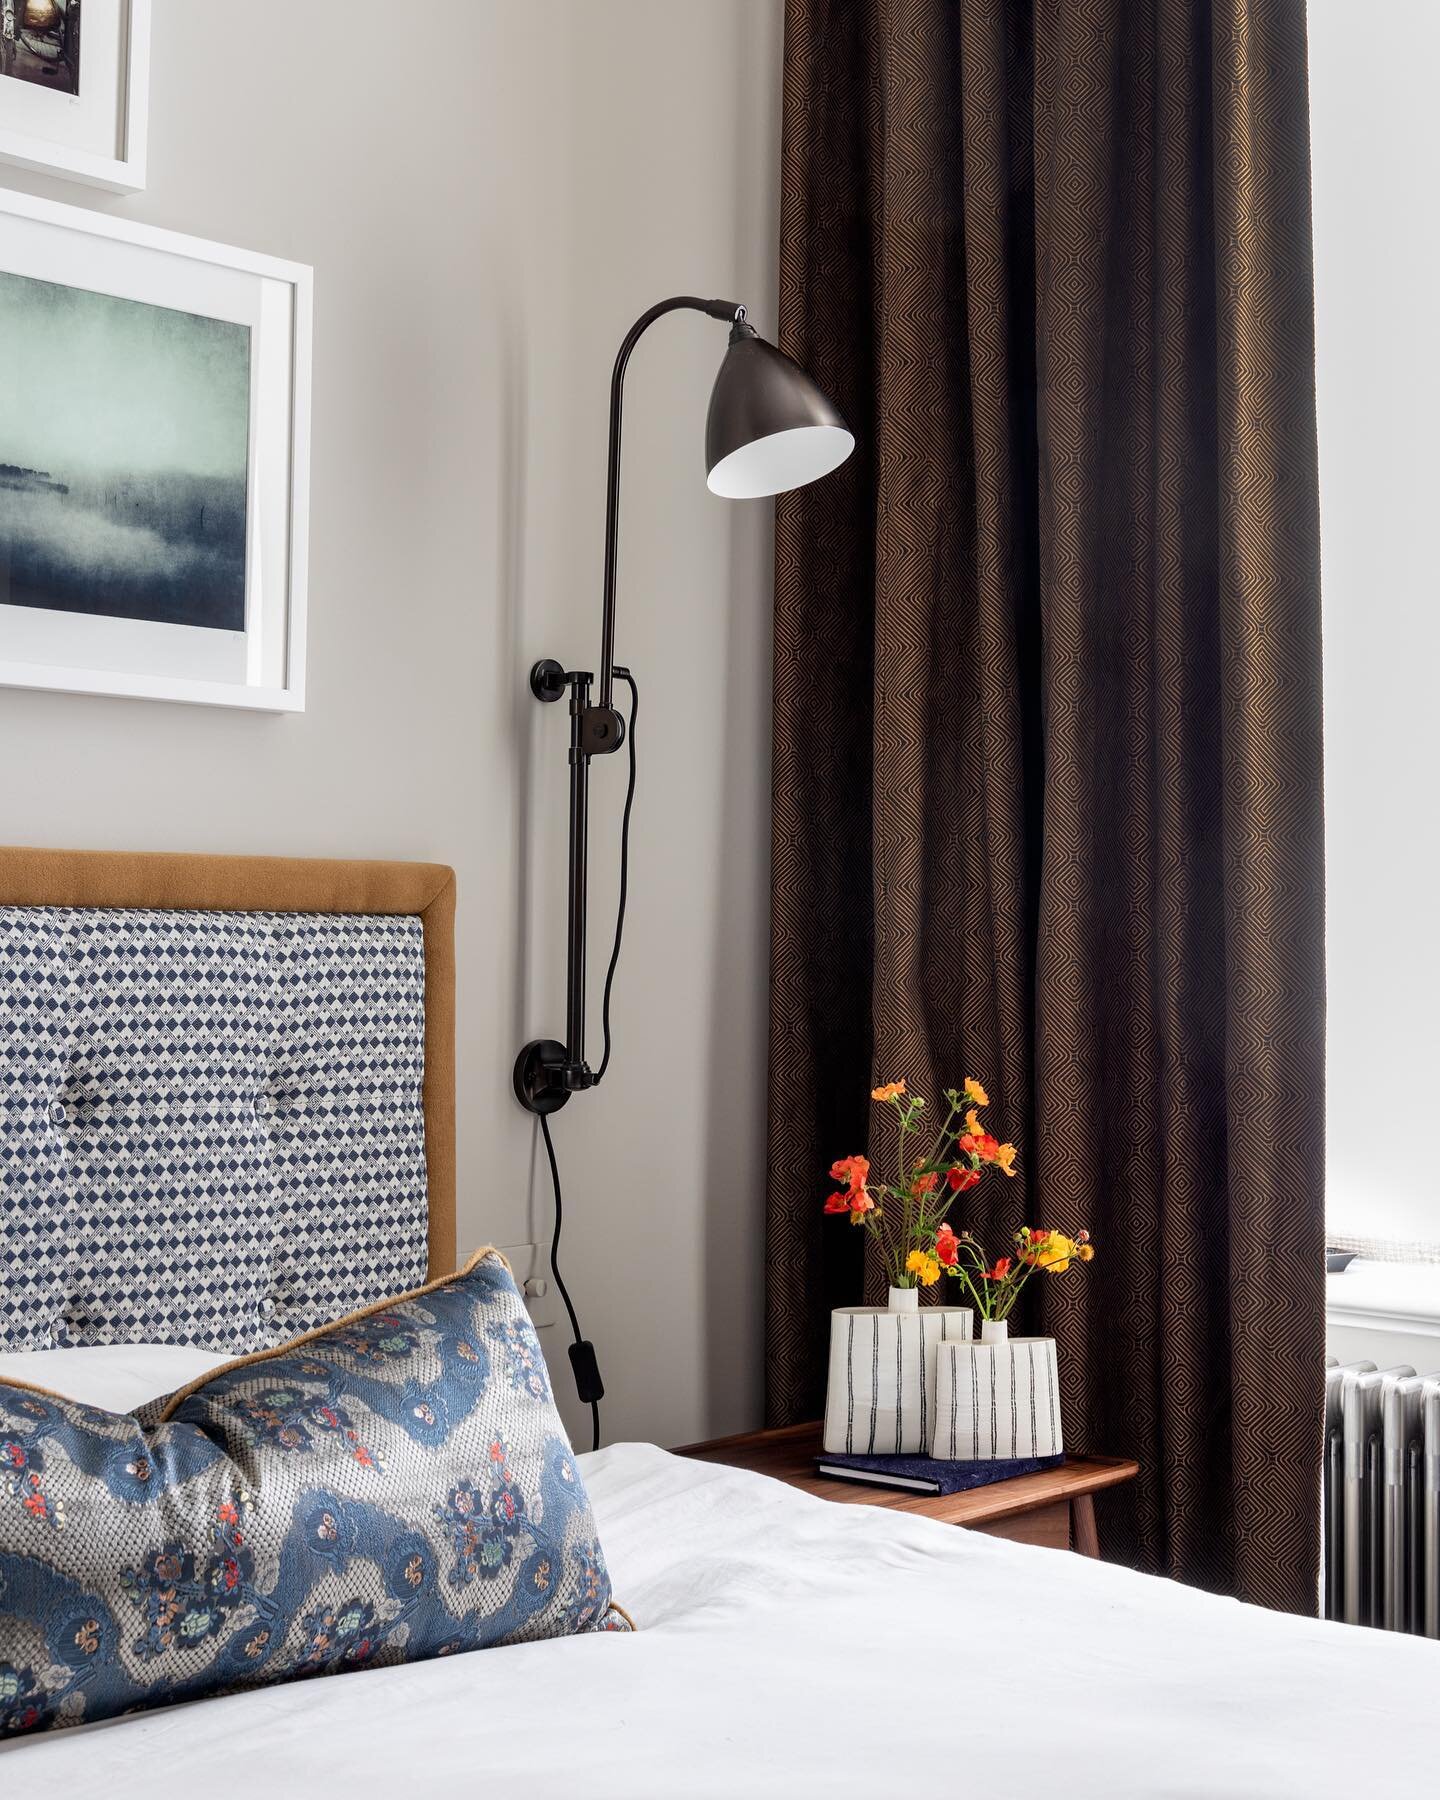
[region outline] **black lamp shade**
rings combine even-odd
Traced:
[[[854,438],[832,403],[792,359],[741,324],[734,333],[712,390],[706,429],[707,484],[722,498],[745,499],[777,494],[812,482],[840,465],[854,448]]]

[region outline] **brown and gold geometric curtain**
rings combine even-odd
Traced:
[[[1106,1554],[1273,1606],[1314,1610],[1323,1350],[1323,863],[1320,631],[1305,5],[1288,0],[788,0],[785,56],[781,329],[784,342],[846,410],[860,447],[841,473],[782,500],[777,518],[768,1402],[772,1424],[819,1415],[829,1306],[858,1298],[857,1231],[820,1215],[829,1161],[865,1146],[872,1082],[901,1076],[923,1093],[976,1074],[992,1094],[992,1127],[1021,1145],[1024,1181],[990,1182],[962,1201],[963,1222],[1000,1241],[1022,1222],[1092,1230],[1100,1252],[1081,1277],[1048,1284],[1036,1323],[1060,1338],[1068,1446],[1138,1457],[1142,1479],[1105,1509]]]

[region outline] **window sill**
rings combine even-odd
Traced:
[[[1341,1272],[1327,1276],[1326,1314],[1329,1325],[1440,1338],[1440,1265],[1387,1263],[1357,1259]]]

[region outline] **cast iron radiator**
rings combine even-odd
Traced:
[[[1436,1638],[1440,1636],[1440,1376],[1420,1377],[1407,1364],[1379,1372],[1371,1361],[1340,1366],[1327,1357],[1324,1483],[1324,1617]]]

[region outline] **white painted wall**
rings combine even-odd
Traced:
[[[509,1098],[510,1061],[522,1039],[562,1028],[565,717],[530,701],[523,676],[538,654],[587,664],[596,656],[608,366],[630,320],[666,292],[734,293],[774,330],[781,0],[436,0],[411,15],[388,0],[331,0],[272,30],[248,0],[156,0],[149,192],[116,200],[5,169],[8,185],[315,264],[317,281],[309,712],[297,719],[0,690],[1,838],[35,845],[430,858],[458,868],[461,1241],[513,1243],[548,1233],[549,1197],[531,1126]],[[702,419],[724,328],[697,316],[664,321],[632,362],[622,535],[620,653],[640,674],[644,703],[629,948],[617,991],[614,1075],[554,1121],[567,1184],[567,1270],[607,1380],[606,1434],[679,1441],[759,1424],[768,822],[769,508],[713,501],[703,484]],[[623,768],[595,772],[597,964],[603,973]]]
[[[1440,710],[1434,690],[1440,655],[1440,573],[1435,528],[1440,481],[1440,342],[1435,300],[1440,287],[1440,118],[1434,107],[1433,72],[1440,55],[1440,11],[1431,0],[1310,0],[1315,268],[1326,668],[1329,1034],[1328,1213],[1333,1232],[1440,1242],[1440,1162],[1434,1149],[1440,1062],[1440,940],[1436,924],[1440,876]]]

